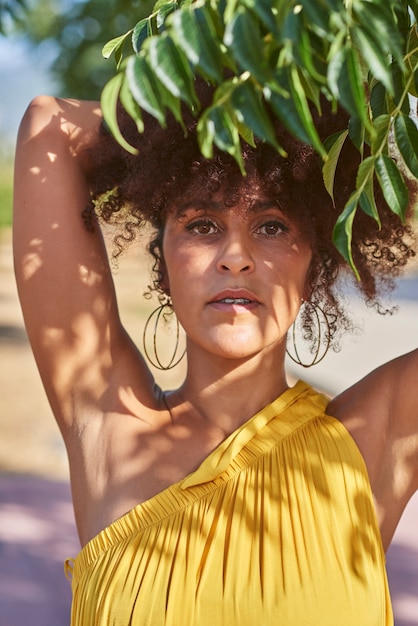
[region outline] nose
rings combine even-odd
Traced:
[[[242,272],[249,273],[254,269],[254,260],[251,252],[250,245],[246,238],[238,232],[234,231],[229,234],[224,240],[223,245],[220,251],[217,263],[218,268],[221,272],[242,273]]]

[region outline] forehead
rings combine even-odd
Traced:
[[[245,197],[249,200],[263,194],[263,182],[261,177],[255,172],[249,172],[244,176],[235,170],[223,169],[214,163],[212,170],[208,164],[199,165],[196,170],[179,190],[179,195],[175,198],[174,203],[180,204],[184,198],[188,200],[196,198],[211,200],[215,200],[233,201],[234,198],[243,200]]]
[[[186,210],[192,208],[222,212],[232,210],[243,215],[250,213],[256,213],[268,208],[275,207],[285,212],[279,200],[265,190],[256,176],[247,175],[234,180],[227,180],[220,181],[215,185],[205,186],[201,181],[197,180],[179,197],[175,201],[169,210],[169,214],[180,215]]]
[[[214,197],[208,198],[199,196],[189,198],[176,205],[170,213],[175,218],[180,218],[190,211],[217,213],[223,214],[228,213],[235,213],[237,217],[242,216],[243,219],[270,209],[281,209],[279,204],[274,198],[256,198],[250,199],[236,198],[234,202],[226,202],[223,197]]]

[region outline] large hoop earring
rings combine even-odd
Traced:
[[[318,336],[316,343],[312,361],[307,363],[303,362],[299,354],[297,346],[296,330],[298,325],[296,319],[292,326],[291,333],[291,340],[293,347],[293,355],[287,346],[286,353],[293,362],[305,368],[309,368],[321,362],[325,357],[329,349],[331,341],[331,330],[329,321],[327,316],[323,309],[317,305],[304,301],[303,305],[310,308],[313,312],[313,316],[316,321]]]
[[[154,310],[149,316],[145,324],[143,335],[143,344],[144,352],[149,362],[157,369],[165,371],[173,368],[180,363],[186,352],[186,347],[179,357],[180,329],[180,325],[171,304],[171,300],[167,300]],[[157,343],[158,329],[161,316],[165,322],[169,316],[174,316],[176,325],[176,340],[174,350],[171,358],[166,366],[162,363],[158,355]],[[147,346],[152,345],[153,356],[150,355]],[[147,341],[147,336],[149,336],[149,332],[152,332],[152,339]],[[154,321],[153,330],[150,331],[152,319]]]

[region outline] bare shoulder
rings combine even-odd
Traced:
[[[367,376],[332,400],[329,406],[330,411],[342,421],[348,424],[354,431],[361,426],[365,429],[376,429],[389,435],[395,436],[399,432],[418,430],[418,407],[417,403],[418,393],[416,385],[418,373],[418,350],[416,349],[389,362],[374,370]]]
[[[418,350],[414,350],[381,366],[337,397],[330,403],[328,411],[345,425],[355,441],[365,461],[376,503],[383,538],[389,541],[407,502],[418,487]]]
[[[73,133],[70,141],[75,142],[78,136],[87,131],[94,130],[101,119],[101,113],[100,104],[95,101],[80,100],[69,98],[60,98],[42,94],[34,97],[28,105],[20,124],[18,142],[28,140],[46,130],[52,130],[56,131],[59,127],[65,134],[69,135]]]

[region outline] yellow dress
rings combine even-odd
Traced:
[[[83,548],[73,563],[72,574],[73,603],[71,626],[342,626],[387,626],[393,624],[385,567],[385,561],[365,464],[353,440],[342,424],[325,413],[327,399],[300,381],[234,432],[206,458],[195,472],[138,506],[102,531]]]

